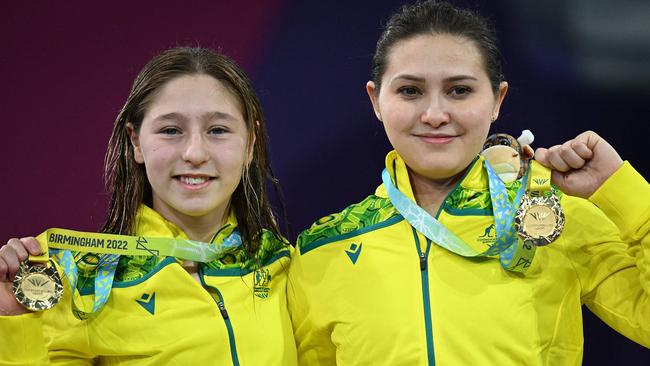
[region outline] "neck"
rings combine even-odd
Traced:
[[[226,222],[229,209],[229,205],[227,205],[222,209],[220,209],[203,216],[191,216],[183,214],[177,211],[169,212],[162,212],[158,211],[164,218],[178,226],[187,236],[191,240],[205,242],[209,242],[217,229],[221,227]]]
[[[456,184],[461,178],[466,171],[463,171],[451,177],[439,179],[433,179],[423,176],[408,168],[409,176],[410,181],[414,196],[419,206],[423,208],[426,212],[435,217],[448,194],[452,191]]]

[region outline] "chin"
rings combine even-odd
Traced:
[[[452,177],[464,172],[465,170],[472,160],[466,163],[462,162],[457,159],[453,159],[446,155],[437,157],[421,164],[414,164],[412,165],[407,163],[411,168],[415,167],[416,173],[431,179],[444,179]]]
[[[176,211],[186,216],[193,217],[200,217],[208,215],[217,209],[213,207],[207,207],[204,205],[190,205],[184,204],[186,205],[179,205],[175,207]]]
[[[191,209],[187,211],[187,215],[189,216],[196,217],[202,217],[207,216],[214,212],[216,210],[214,209],[207,209],[204,208],[200,209]]]

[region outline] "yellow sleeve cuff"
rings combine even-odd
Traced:
[[[626,160],[623,165],[599,187],[589,199],[589,200],[595,204],[617,225],[624,237],[634,239],[639,239],[636,234],[644,235],[638,231],[641,227],[647,225],[650,215],[650,185]]]

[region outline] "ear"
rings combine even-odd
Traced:
[[[525,145],[522,147],[522,151],[523,159],[528,160],[532,159],[534,157],[535,153],[531,146],[529,145]]]
[[[504,100],[508,90],[508,83],[504,81],[502,81],[499,86],[499,88],[495,96],[495,105],[493,111],[492,118],[492,122],[496,121],[496,118],[497,120],[499,114],[500,108]]]
[[[137,163],[142,164],[144,163],[144,160],[139,140],[139,136],[134,127],[132,123],[128,122],[126,125],[126,130],[133,148],[134,155],[134,159]]]
[[[375,114],[379,121],[382,121],[381,114],[379,109],[378,100],[377,101],[378,95],[375,93],[377,92],[375,83],[372,81],[368,81],[366,85],[366,90],[371,102]]]

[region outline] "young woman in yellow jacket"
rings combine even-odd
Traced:
[[[300,365],[580,365],[583,345],[581,307],[583,303],[614,329],[646,347],[650,347],[650,186],[604,139],[589,131],[562,145],[540,150],[522,178],[505,184],[480,154],[491,124],[495,121],[509,86],[503,79],[493,31],[480,16],[444,3],[428,1],[401,8],[388,22],[378,42],[367,92],[394,150],[388,154],[381,184],[374,194],[338,213],[324,217],[300,235],[290,271],[288,294]]]
[[[266,156],[264,120],[259,102],[246,76],[234,62],[220,54],[201,48],[176,48],[156,56],[141,71],[124,106],[116,120],[106,156],[105,174],[110,197],[108,217],[99,234],[52,229],[37,238],[12,239],[0,249],[0,365],[292,365],[296,363],[295,345],[286,305],[286,275],[291,250],[282,237],[268,201],[264,184],[273,179]],[[51,263],[45,266],[36,264],[43,249],[49,249]]]

